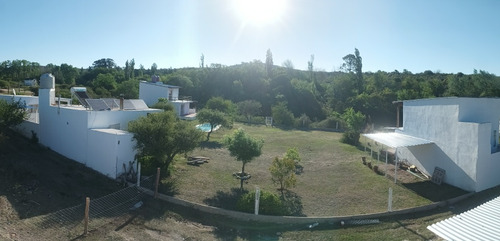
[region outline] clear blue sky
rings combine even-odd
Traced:
[[[265,5],[252,10],[252,5],[239,10],[234,1],[226,0],[56,0],[0,0],[0,61],[18,59],[24,59],[45,65],[49,63],[58,64],[67,63],[77,67],[89,67],[96,59],[111,58],[120,66],[124,66],[126,60],[135,59],[136,67],[141,64],[148,68],[155,62],[159,68],[199,67],[201,53],[205,55],[205,64],[218,63],[225,65],[232,65],[257,59],[265,62],[267,48],[272,51],[274,64],[279,65],[289,58],[297,69],[307,69],[307,62],[314,53],[314,69],[330,71],[337,70],[343,62],[341,57],[354,52],[354,48],[358,48],[363,59],[363,71],[389,71],[406,69],[414,73],[430,70],[446,73],[471,73],[475,69],[487,71],[500,76],[500,1],[494,0],[367,0],[363,1],[329,0],[285,0],[271,11],[277,18],[269,17]]]

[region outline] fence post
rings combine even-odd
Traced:
[[[388,212],[392,212],[392,190],[393,192],[392,187],[389,187],[389,191],[388,202]]]
[[[258,215],[259,211],[260,194],[260,188],[258,187],[256,187],[255,198],[255,215]]]
[[[137,181],[136,183],[137,187],[140,187],[141,169],[141,165],[139,161],[137,164]]]
[[[86,197],[85,209],[84,218],[84,235],[85,237],[88,233],[88,229],[89,215],[90,198],[88,197]]]
[[[155,189],[154,198],[156,199],[158,196],[158,190],[160,175],[160,169],[158,166],[157,170],[156,179],[155,185]]]

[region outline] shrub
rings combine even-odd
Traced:
[[[268,215],[286,215],[285,209],[283,203],[277,195],[273,193],[261,190],[260,200],[259,205],[259,214]],[[254,213],[255,205],[255,191],[252,191],[241,196],[236,205],[237,210],[240,211],[250,213]]]
[[[352,145],[356,146],[360,144],[359,143],[360,133],[356,131],[348,131],[344,132],[342,137],[341,142]]]

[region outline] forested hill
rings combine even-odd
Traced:
[[[314,71],[313,57],[309,63],[309,70],[303,71],[294,69],[290,60],[281,66],[273,65],[269,50],[266,62],[254,61],[232,66],[213,64],[206,66],[202,63],[199,68],[165,69],[158,69],[155,63],[148,69],[141,65],[136,66],[133,59],[125,63],[125,67],[120,67],[111,59],[96,60],[88,69],[76,68],[68,64],[41,66],[37,63],[24,60],[3,61],[0,65],[0,89],[19,88],[25,79],[39,79],[40,74],[50,72],[56,77],[57,95],[70,98],[69,88],[73,86],[86,86],[93,97],[116,97],[123,93],[126,98],[138,98],[138,84],[140,80],[150,80],[152,75],[159,75],[163,83],[181,86],[180,95],[190,96],[197,101],[197,108],[201,109],[209,98],[219,96],[236,103],[248,100],[261,102],[261,116],[270,116],[273,106],[286,106],[296,119],[306,120],[310,122],[322,122],[327,126],[349,107],[364,114],[368,123],[374,123],[378,126],[385,125],[394,126],[396,109],[392,102],[398,100],[452,96],[483,97],[500,97],[500,78],[485,71],[476,71],[469,75],[458,73],[454,74],[434,73],[430,71],[415,74],[408,71],[378,72],[362,72],[362,61],[357,48],[355,54],[350,54],[343,58],[344,64],[339,72]]]

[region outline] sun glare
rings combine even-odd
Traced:
[[[244,24],[252,24],[258,26],[266,25],[276,23],[282,18],[285,11],[286,5],[286,0],[237,0],[233,1],[235,12],[242,20]]]

